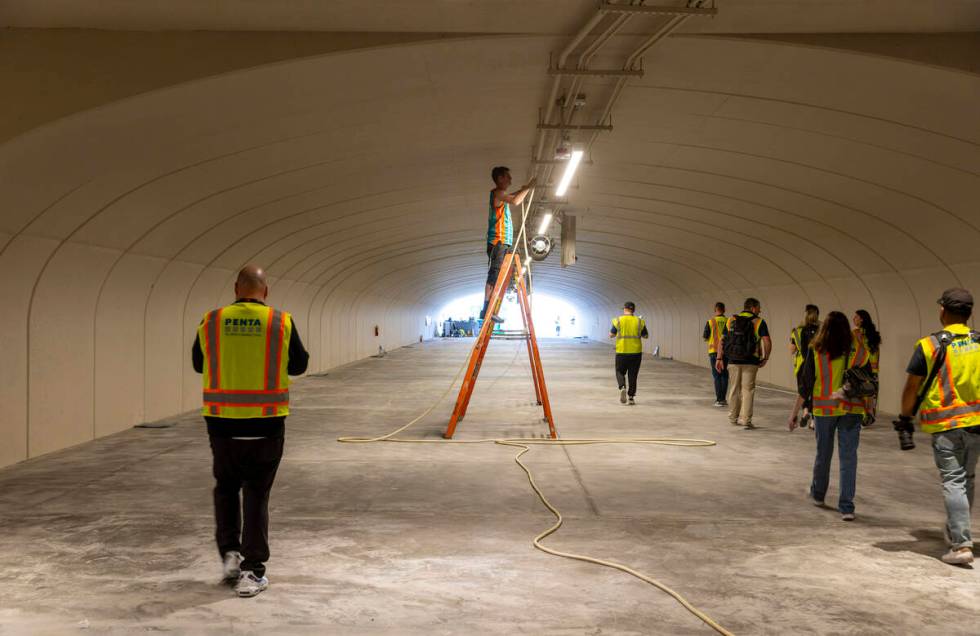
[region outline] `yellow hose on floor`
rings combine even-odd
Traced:
[[[492,443],[497,445],[515,447],[521,449],[513,459],[527,476],[530,486],[541,502],[556,517],[556,523],[535,537],[532,542],[535,548],[551,555],[613,568],[633,576],[659,589],[673,598],[698,619],[724,636],[735,636],[692,604],[681,594],[659,581],[625,565],[584,555],[555,550],[543,545],[542,541],[557,531],[563,525],[563,518],[559,510],[552,505],[537,485],[530,470],[521,460],[522,456],[530,451],[531,445],[564,446],[607,444],[648,444],[697,447],[714,446],[715,441],[683,438],[559,439],[514,438],[465,440],[445,439],[405,439],[394,437],[411,427],[429,415],[451,392],[469,362],[467,358],[444,393],[421,414],[406,424],[384,435],[370,438],[350,437],[340,437],[337,441],[341,443],[368,443],[389,442],[419,444],[481,444]]]

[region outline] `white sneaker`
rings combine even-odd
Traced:
[[[620,388],[620,401],[623,405],[627,403],[628,396],[628,392],[626,388],[622,388],[621,390]]]
[[[808,491],[806,496],[808,501],[813,505],[818,507],[822,507],[826,504],[822,501],[815,499],[813,495]]]
[[[242,571],[238,580],[235,590],[239,597],[253,597],[257,595],[268,588],[269,583],[268,578],[264,576],[260,578],[255,576],[253,572],[249,571]]]
[[[966,565],[972,563],[974,560],[974,556],[971,548],[967,547],[957,549],[951,548],[949,551],[942,555],[941,560],[945,563],[955,565]]]
[[[635,399],[633,397],[629,397],[628,402],[629,405],[636,405]]]
[[[229,551],[224,555],[223,564],[223,579],[228,581],[237,580],[240,576],[241,571],[240,566],[243,558],[238,551]]]
[[[855,520],[856,517],[854,513],[842,513],[841,517],[843,521],[851,521]]]

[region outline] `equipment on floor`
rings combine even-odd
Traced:
[[[522,266],[520,256],[515,252],[506,255],[489,300],[488,314],[496,315],[499,311],[504,295],[511,280],[514,282],[525,330],[522,335],[526,340],[537,404],[542,406],[544,418],[548,425],[551,439],[557,439],[557,434],[540,358]],[[490,343],[493,330],[493,321],[484,321],[470,356],[468,365],[452,415],[443,438],[451,439],[460,420],[464,418],[477,380],[482,363]]]

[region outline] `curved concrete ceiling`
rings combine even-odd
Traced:
[[[85,28],[127,30],[277,30],[367,31],[560,34],[572,33],[595,10],[596,0],[407,0],[372,3],[372,11],[366,11],[363,0],[249,2],[220,0],[204,3],[193,0],[103,0],[95,4],[86,0],[7,0],[0,9],[0,25],[16,27]],[[704,33],[771,32],[943,32],[980,30],[980,7],[972,0],[843,0],[715,0],[721,13],[710,21],[689,23],[683,31]],[[658,4],[684,6],[685,2],[669,1]]]
[[[425,318],[453,297],[481,289],[486,270],[483,252],[490,165],[509,164],[517,180],[526,175],[549,52],[563,45],[560,38],[531,36],[473,38],[333,54],[226,74],[127,99],[44,126],[0,146],[5,205],[0,225],[0,276],[14,312],[2,341],[10,364],[3,365],[0,394],[8,406],[0,465],[197,406],[199,381],[189,367],[189,345],[202,313],[229,298],[234,273],[245,261],[265,264],[273,277],[272,301],[292,311],[318,371],[432,335]],[[593,334],[600,335],[617,304],[631,297],[648,313],[662,354],[702,364],[701,325],[714,300],[736,305],[748,294],[761,298],[777,344],[774,361],[760,377],[789,386],[790,368],[783,346],[803,304],[873,312],[885,333],[883,401],[896,399],[903,360],[914,338],[935,328],[935,297],[953,283],[980,290],[980,126],[976,117],[980,77],[870,56],[742,39],[670,39],[645,62],[646,76],[629,84],[616,107],[613,131],[600,138],[565,211],[578,215],[578,264],[563,270],[552,257],[534,268],[536,288],[577,302]]]

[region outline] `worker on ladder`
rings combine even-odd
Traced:
[[[489,261],[489,270],[485,290],[485,302],[479,316],[481,320],[485,319],[488,311],[490,298],[505,256],[513,250],[514,228],[510,205],[520,205],[532,191],[535,183],[534,177],[516,193],[508,194],[507,190],[513,181],[508,167],[502,166],[492,168],[491,175],[495,188],[489,193],[489,212],[487,242],[487,254]],[[490,318],[496,323],[502,323],[503,319],[496,315],[498,308],[494,307]]]
[[[635,405],[635,397],[637,389],[638,372],[641,364],[643,347],[641,338],[648,338],[649,334],[644,320],[640,317],[635,316],[635,306],[634,302],[626,301],[624,305],[624,314],[617,318],[613,319],[610,331],[610,338],[616,338],[616,352],[615,369],[620,395],[620,402],[624,404]]]

